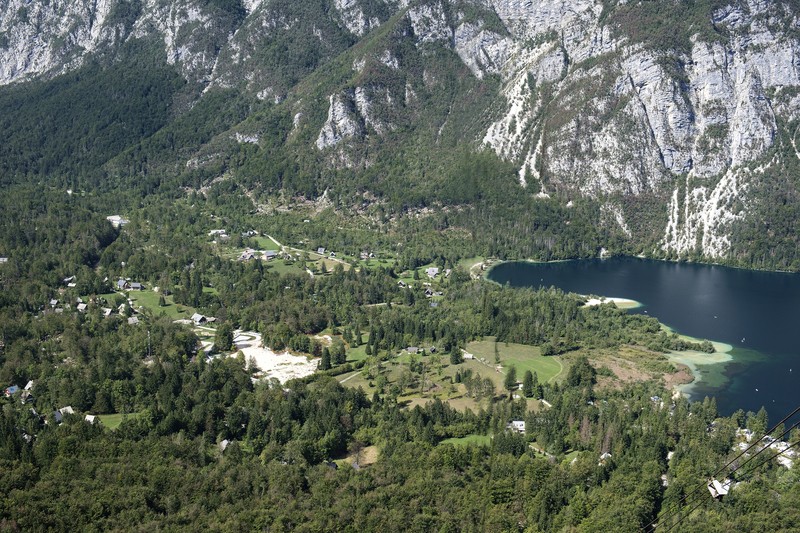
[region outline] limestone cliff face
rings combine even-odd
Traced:
[[[100,0],[96,2],[72,2],[64,0],[54,0],[50,2],[31,2],[24,0],[0,0],[0,84],[5,84],[52,71],[61,72],[79,65],[84,53],[93,51],[101,42],[114,42],[114,27],[106,24],[113,0]]]
[[[165,62],[173,65],[185,78],[207,89],[235,87],[274,104],[290,107],[294,130],[314,131],[302,138],[330,165],[355,168],[366,166],[359,144],[372,142],[371,157],[380,157],[380,140],[426,120],[423,93],[435,94],[444,78],[441,63],[428,64],[443,49],[466,69],[481,91],[494,90],[491,105],[468,110],[481,131],[470,130],[461,141],[478,149],[486,147],[517,166],[520,183],[532,193],[568,199],[582,194],[600,201],[607,218],[633,239],[641,238],[632,219],[643,217],[629,198],[648,198],[664,206],[663,212],[646,213],[661,228],[654,251],[665,254],[701,253],[712,258],[728,254],[732,228],[751,211],[748,193],[765,170],[781,163],[774,150],[781,132],[800,117],[800,21],[790,3],[742,0],[701,15],[711,33],[679,28],[680,21],[669,21],[685,38],[681,45],[658,46],[639,36],[623,16],[632,3],[591,0],[334,0],[319,5],[273,0],[244,0],[222,9],[214,2],[195,0],[112,0],[31,2],[24,0],[0,0],[0,85],[48,77],[79,67],[90,55],[112,52],[123,44],[140,38],[158,43]],[[314,81],[325,94],[294,90],[321,65],[337,61],[351,69],[349,79],[339,71],[335,82]],[[441,134],[448,126],[446,121],[431,126]]]
[[[670,209],[660,248],[665,252],[700,252],[709,257],[722,257],[729,251],[731,223],[748,214],[747,190],[760,173],[751,168],[765,158],[774,144],[780,123],[798,118],[798,42],[787,30],[798,27],[798,19],[779,5],[753,1],[719,9],[712,14],[713,23],[723,37],[711,42],[695,34],[689,51],[661,50],[631,42],[602,23],[600,2],[517,2],[496,0],[493,5],[512,35],[501,49],[487,45],[464,61],[470,65],[480,60],[503,78],[506,105],[488,129],[482,142],[502,156],[519,163],[521,183],[537,182],[542,191],[559,190],[593,196],[615,207],[625,195],[653,194],[666,197]],[[623,228],[625,214],[622,210],[618,221]],[[481,39],[492,44],[499,36]],[[505,66],[493,69],[494,61]],[[541,95],[545,87],[550,97]]]

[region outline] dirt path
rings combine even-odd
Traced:
[[[361,372],[359,371],[355,371],[355,372],[346,378],[340,381],[339,383],[342,384],[355,377]]]

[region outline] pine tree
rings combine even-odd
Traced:
[[[523,386],[523,395],[527,398],[531,398],[534,393],[534,378],[532,372],[529,370],[527,370],[524,375]]]
[[[344,364],[346,361],[346,353],[345,348],[342,342],[337,339],[334,343],[332,347],[331,354],[333,364],[338,365]]]
[[[326,346],[322,351],[320,366],[320,370],[329,370],[331,367],[331,357],[329,349]]]
[[[222,352],[231,350],[233,346],[233,328],[229,322],[224,322],[219,325],[215,334],[214,350]]]
[[[509,391],[509,399],[513,398],[513,391],[518,387],[517,383],[516,374],[516,368],[512,365],[508,370],[505,377],[504,384],[505,389]]]
[[[463,362],[463,357],[457,345],[452,345],[450,352],[450,364],[455,365],[459,364]]]

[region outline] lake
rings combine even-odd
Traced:
[[[721,266],[666,262],[625,257],[600,260],[582,260],[548,263],[512,262],[499,264],[490,271],[489,279],[501,284],[532,287],[557,287],[567,292],[634,299],[643,305],[629,312],[649,314],[681,334],[730,344],[732,358],[729,362],[697,367],[701,378],[684,391],[694,400],[715,395],[720,413],[728,415],[738,409],[757,411],[763,404],[775,422],[800,404],[800,323],[797,312],[800,301],[800,275],[735,269]]]

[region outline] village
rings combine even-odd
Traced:
[[[346,345],[340,331],[324,330],[312,340],[329,350],[335,342],[346,346],[344,365],[325,371],[346,387],[364,390],[368,395],[389,394],[407,409],[440,400],[461,411],[469,409],[476,412],[504,397],[526,404],[526,411],[534,415],[551,406],[536,387],[561,380],[570,364],[570,359],[543,354],[540,347],[498,342],[492,337],[469,342],[454,360],[437,345],[413,346],[377,357],[368,353],[364,345]],[[199,340],[197,356],[211,360],[224,357],[240,357],[256,381],[273,381],[282,385],[291,380],[305,378],[320,371],[321,360],[306,353],[294,353],[288,349],[274,350],[264,344],[262,334],[256,331],[233,330],[230,350],[216,350],[217,317],[205,314],[190,306],[177,304],[170,293],[138,279],[122,276],[102,280],[112,289],[100,295],[80,295],[78,276],[72,275],[62,279],[62,285],[42,313],[98,313],[106,318],[120,316],[129,327],[146,328],[151,317],[165,314],[174,322],[191,328]],[[232,238],[228,231],[222,228],[209,230],[206,235],[221,258],[241,263],[259,263],[278,272],[294,272],[312,277],[329,275],[336,267],[345,270],[391,265],[394,257],[369,250],[352,255],[318,246],[311,249],[283,244],[271,236],[254,230],[244,231]],[[441,265],[429,264],[402,272],[396,282],[398,288],[428,300],[431,307],[437,307],[446,294],[448,281],[454,270]],[[31,412],[49,424],[59,424],[67,417],[80,417],[90,424],[101,424],[111,430],[136,413],[116,414],[77,413],[69,404],[41,415],[31,406]],[[36,382],[30,381],[23,386],[12,384],[4,388],[4,396],[10,400],[33,405]],[[790,469],[796,457],[787,442],[771,439],[764,445],[782,454],[778,462]],[[471,258],[458,265],[474,277],[480,277],[493,262],[484,258]],[[492,435],[469,434],[443,441],[457,445],[488,441]],[[512,433],[526,435],[526,419],[510,417],[503,429]],[[624,307],[633,307],[638,303],[625,300],[585,297],[587,307],[611,302]],[[744,449],[753,437],[745,430],[739,430],[737,449]],[[130,223],[123,216],[108,216],[109,222],[119,229]],[[551,457],[536,441],[527,444],[540,456]],[[527,390],[522,378],[525,373],[534,375],[535,385]],[[599,466],[611,460],[611,454],[605,451],[597,459]],[[564,459],[573,463],[578,457],[578,452],[567,451]],[[656,396],[653,401],[663,408],[664,402]],[[510,371],[516,376],[510,386],[508,380]],[[346,462],[357,465],[359,461],[349,457]],[[229,442],[219,443],[223,452]],[[372,460],[377,459],[377,451],[372,450]],[[204,287],[203,291],[213,291],[214,287]]]

